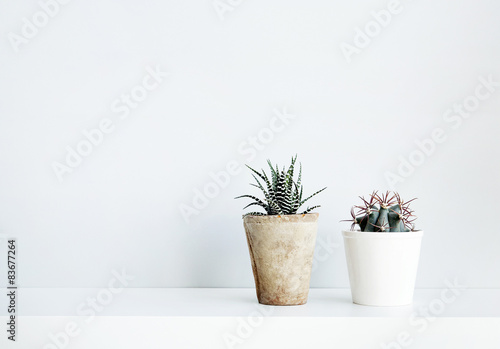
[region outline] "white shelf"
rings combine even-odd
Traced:
[[[250,288],[241,289],[217,288],[128,288],[112,296],[112,301],[104,307],[99,316],[193,316],[197,317],[246,316],[257,307],[274,309],[268,316],[281,317],[408,317],[414,312],[418,312],[421,307],[428,307],[431,302],[442,298],[440,289],[416,289],[413,305],[400,307],[373,307],[357,305],[352,303],[349,289],[310,289],[308,304],[300,306],[284,306],[272,307],[258,305],[255,290]],[[19,288],[19,316],[75,316],[79,305],[87,302],[87,297],[95,298],[103,290],[90,288],[61,288],[53,289],[31,288]],[[462,289],[453,301],[446,305],[440,315],[448,317],[500,317],[500,289]],[[5,305],[0,311],[0,315],[7,315]],[[101,294],[102,300],[107,302],[106,294]],[[454,297],[450,290],[446,297]],[[7,297],[1,297],[0,304],[5,301]],[[434,305],[439,309],[438,303]]]
[[[395,349],[408,347],[413,348],[500,349],[500,289],[464,289],[451,301],[453,294],[448,291],[445,303],[441,289],[416,289],[413,305],[402,307],[369,307],[352,304],[349,289],[311,289],[308,304],[301,306],[277,307],[258,305],[254,289],[125,289],[108,300],[104,289],[36,289],[20,288],[18,294],[17,343],[8,342],[4,330],[0,335],[0,348],[33,348],[52,349],[57,348],[49,336],[54,335],[65,342],[64,330],[69,326],[77,329],[78,335],[68,338],[67,349],[152,348],[190,348],[260,348],[329,348],[356,349],[379,348]],[[7,322],[7,296],[0,298],[0,322]],[[100,295],[106,304],[98,304],[99,311],[90,311],[88,300]],[[228,338],[236,341],[228,346]]]

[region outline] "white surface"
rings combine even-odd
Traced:
[[[419,1],[400,0],[403,10],[348,64],[340,48],[341,42],[352,43],[357,29],[372,21],[371,12],[386,9],[389,1],[275,0],[242,1],[221,21],[210,0],[172,1],[157,0],[71,1],[16,53],[12,49],[6,35],[20,32],[24,17],[29,18],[40,10],[39,0],[0,1],[0,233],[19,238],[19,284],[26,287],[104,287],[112,270],[124,267],[136,277],[132,287],[253,287],[252,274],[241,218],[246,201],[232,198],[252,191],[250,174],[243,169],[186,225],[178,206],[192,203],[194,192],[212,183],[211,172],[220,173],[230,161],[262,168],[267,158],[285,165],[296,152],[304,167],[303,178],[307,194],[326,185],[328,189],[310,203],[321,204],[318,237],[341,244],[340,231],[349,225],[338,221],[349,218],[349,210],[358,196],[388,187],[383,173],[397,170],[400,155],[406,158],[417,148],[415,141],[429,138],[437,126],[444,130],[447,138],[398,188],[404,198],[416,197],[417,227],[426,230],[416,287],[441,287],[445,279],[457,277],[470,287],[500,287],[500,279],[496,275],[500,259],[500,237],[489,215],[500,211],[500,137],[500,89],[479,104],[478,109],[458,127],[458,121],[444,122],[443,113],[475,92],[479,76],[491,75],[500,81],[500,2],[491,0]],[[51,168],[53,161],[64,161],[67,146],[74,147],[83,139],[82,131],[97,127],[102,119],[110,117],[116,129],[60,184]],[[171,74],[124,120],[110,108],[114,101],[142,82],[148,68],[159,66]],[[343,248],[335,248],[313,273],[312,287],[349,287]],[[271,142],[254,149],[249,138],[264,135],[274,115],[273,108],[284,109],[296,116]],[[4,280],[5,267],[0,262],[0,280]]]
[[[257,348],[272,349],[279,348],[302,349],[311,347],[321,349],[328,349],[339,347],[346,349],[386,348],[393,349],[408,347],[414,349],[469,349],[473,348],[496,349],[500,348],[500,336],[498,330],[500,318],[440,318],[429,324],[425,331],[420,332],[408,324],[407,319],[393,318],[277,318],[253,319],[255,327],[244,327],[249,318],[219,317],[100,317],[89,323],[77,317],[27,317],[22,320],[23,332],[16,343],[7,342],[2,336],[0,343],[7,349],[57,348],[50,336],[61,335],[68,324],[74,324],[79,332],[68,341],[68,348],[77,349],[107,349],[111,348],[130,349],[142,348],[155,349],[186,349],[201,348],[206,349]],[[410,346],[405,345],[401,346],[396,342],[402,337]]]
[[[412,304],[416,276],[418,268],[423,231],[403,233],[367,233],[356,231],[343,231],[344,242],[351,289],[353,296],[353,301],[357,304],[375,306],[397,306]]]
[[[414,304],[410,306],[394,307],[374,307],[352,304],[350,289],[311,289],[308,302],[305,306],[266,306],[258,304],[254,289],[184,289],[151,289],[126,289],[114,296],[108,305],[98,304],[103,310],[95,313],[100,316],[152,316],[177,317],[192,316],[196,317],[245,316],[260,308],[266,316],[279,317],[408,317],[414,313],[419,314],[437,299],[441,299],[442,289],[419,289],[415,291]],[[74,316],[82,314],[82,310],[91,309],[87,299],[97,299],[101,289],[20,289],[18,304],[19,316]],[[454,301],[444,306],[444,310],[438,315],[444,317],[500,317],[500,289],[467,289],[460,292]],[[6,306],[2,306],[0,314],[6,316]],[[1,302],[6,301],[3,296]]]
[[[405,347],[424,349],[441,349],[445,348],[464,349],[478,348],[497,349],[500,345],[500,290],[462,289],[455,300],[445,304],[441,311],[435,306],[442,297],[442,290],[416,290],[414,305],[409,307],[370,307],[351,304],[349,289],[312,289],[308,304],[301,306],[276,307],[257,305],[254,289],[126,289],[114,297],[97,316],[77,315],[88,298],[98,298],[103,289],[22,289],[18,299],[21,316],[17,318],[18,330],[16,343],[7,342],[5,335],[0,336],[2,348],[30,349],[35,348],[54,349],[54,338],[58,338],[63,347],[78,349],[118,347],[122,349],[137,348],[171,348],[175,349],[194,348],[304,348],[313,347],[319,349],[337,347],[348,349],[385,348],[394,349]],[[5,313],[0,313],[0,322],[6,322]],[[72,333],[71,338],[64,333]]]

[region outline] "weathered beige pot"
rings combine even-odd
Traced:
[[[317,228],[318,213],[275,216],[244,216],[244,223],[259,303],[269,305],[301,305],[307,303]]]

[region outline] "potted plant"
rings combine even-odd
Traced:
[[[357,304],[376,306],[398,306],[412,304],[413,294],[423,233],[414,229],[414,222],[416,218],[409,206],[414,199],[405,202],[398,193],[387,192],[381,195],[374,191],[367,200],[361,196],[362,204],[351,208],[352,223],[351,230],[342,232],[344,239],[345,250],[353,302]],[[359,230],[354,229],[359,226]]]
[[[301,305],[307,302],[317,228],[318,213],[309,213],[320,205],[309,207],[301,213],[296,213],[303,204],[326,188],[321,189],[303,200],[302,171],[301,164],[298,177],[294,180],[294,169],[297,157],[295,156],[287,170],[280,170],[268,160],[270,171],[270,179],[265,171],[259,172],[248,166],[257,184],[252,185],[260,189],[264,195],[263,200],[251,195],[243,195],[236,198],[249,198],[254,200],[243,209],[252,206],[260,206],[266,212],[252,212],[244,215],[243,219],[259,303],[269,305]]]

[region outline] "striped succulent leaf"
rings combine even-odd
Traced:
[[[291,165],[287,168],[280,171],[278,166],[273,166],[269,159],[267,162],[271,172],[270,179],[267,175],[265,171],[259,172],[249,166],[247,166],[251,171],[256,183],[251,185],[260,189],[264,196],[263,200],[251,195],[244,195],[236,197],[238,198],[249,198],[253,200],[250,204],[246,205],[244,209],[251,206],[258,206],[263,208],[266,212],[253,212],[245,214],[247,215],[282,215],[297,214],[298,210],[303,204],[314,196],[326,189],[326,187],[316,192],[305,199],[302,199],[303,187],[301,183],[302,179],[302,165],[300,165],[297,181],[294,180],[294,172],[297,156],[292,157]],[[320,205],[309,207],[301,214],[307,214]]]

